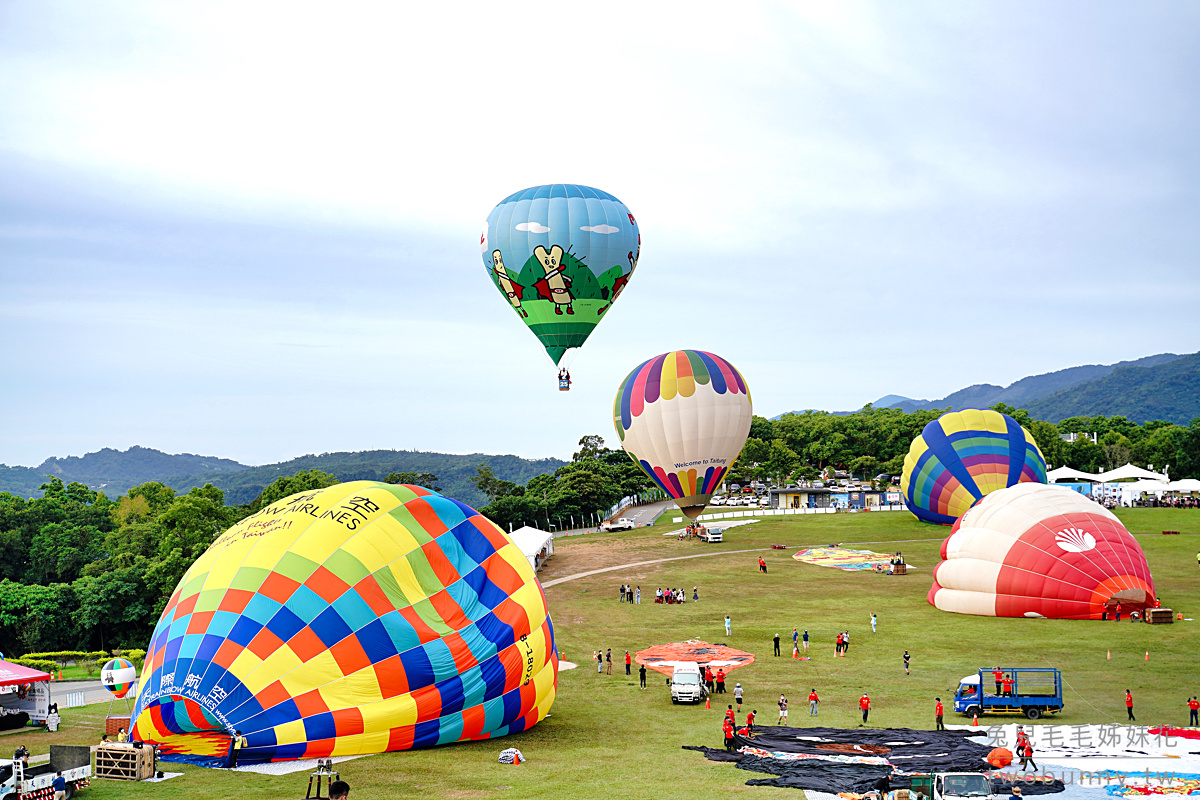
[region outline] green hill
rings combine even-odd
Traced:
[[[522,484],[536,475],[552,472],[567,462],[552,458],[531,460],[512,455],[462,454],[385,450],[307,455],[275,464],[253,467],[227,459],[187,454],[174,455],[136,445],[123,452],[107,448],[79,457],[49,458],[36,468],[0,465],[0,491],[26,498],[42,495],[39,488],[51,474],[68,483],[79,482],[114,497],[124,494],[129,488],[148,481],[160,481],[183,493],[209,482],[226,492],[226,504],[251,503],[275,478],[314,468],[334,475],[344,481],[365,479],[382,480],[391,472],[431,472],[438,477],[442,493],[478,508],[488,501],[470,481],[480,463],[487,463],[499,478]]]
[[[378,450],[374,451],[330,453],[304,456],[276,464],[244,469],[238,472],[215,475],[206,474],[170,480],[170,485],[181,493],[210,481],[225,492],[227,504],[244,504],[253,501],[263,489],[277,478],[307,469],[315,469],[330,473],[342,480],[382,480],[391,472],[431,472],[437,476],[441,492],[476,508],[486,504],[487,500],[470,481],[480,463],[487,463],[499,478],[522,484],[536,475],[552,472],[567,462],[552,458],[532,460],[512,455],[467,454],[463,455],[413,451]]]
[[[1200,353],[1196,353],[1151,366],[1121,366],[1104,376],[1025,404],[1024,406],[1033,417],[1053,422],[1076,416],[1123,416],[1139,424],[1158,419],[1186,426],[1200,415]]]

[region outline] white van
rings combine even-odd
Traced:
[[[675,666],[670,681],[671,698],[673,703],[686,702],[699,703],[704,697],[706,692],[699,665],[695,663],[683,663]]]

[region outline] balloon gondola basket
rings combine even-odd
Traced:
[[[570,391],[570,381],[567,379],[559,379],[558,384],[559,391]]]

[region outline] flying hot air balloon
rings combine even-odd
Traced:
[[[422,487],[358,481],[285,497],[231,527],[192,565],[173,592],[147,647],[142,689],[133,712],[133,738],[159,745],[170,760],[223,758],[234,730],[247,738],[239,759],[246,763],[384,752],[496,737],[529,729],[545,717],[555,697],[558,660],[547,603],[528,560],[505,532],[467,506]]]
[[[553,184],[528,188],[503,199],[488,216],[480,240],[482,258],[489,277],[518,317],[535,334],[562,375],[568,350],[581,347],[624,289],[637,266],[641,241],[636,219],[619,199],[603,191],[578,184]]]
[[[614,424],[624,449],[641,468],[693,520],[704,510],[713,492],[717,490],[746,441],[752,421],[752,403],[745,380],[734,366],[720,357],[703,351],[681,350],[656,356],[635,368],[621,384],[614,401]]]
[[[1100,505],[1067,487],[1027,482],[990,493],[960,518],[942,546],[942,562],[937,565],[927,600],[941,610],[987,616],[1099,619],[1119,603],[1126,613],[1152,605],[1155,599],[1153,579],[1143,550],[1115,515]]]
[[[940,524],[951,524],[978,500],[991,492],[1022,482],[1046,483],[1046,463],[1031,434],[1011,417],[993,410],[969,409],[945,414],[928,424],[913,442],[904,462],[901,483],[901,492],[910,511],[922,521]]]

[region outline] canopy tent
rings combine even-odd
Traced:
[[[1089,482],[1100,482],[1101,479],[1099,475],[1072,469],[1064,466],[1051,470],[1047,473],[1047,483],[1057,483],[1061,481],[1070,482],[1082,481]]]
[[[0,686],[8,686],[48,681],[52,678],[48,673],[0,660]]]
[[[1172,492],[1189,493],[1196,492],[1200,492],[1200,479],[1184,479],[1177,481],[1173,481],[1168,484],[1168,490]]]
[[[1123,494],[1129,497],[1136,497],[1143,493],[1158,495],[1171,491],[1171,484],[1153,480],[1139,480],[1132,482],[1120,484],[1120,488]]]
[[[521,550],[528,560],[531,566],[536,570],[544,563],[545,558],[554,553],[553,540],[553,534],[530,526],[524,526],[508,534]]]
[[[1169,479],[1167,475],[1150,471],[1130,464],[1102,473],[1095,477],[1101,482],[1117,481],[1135,479],[1142,479],[1154,481],[1167,482]]]

